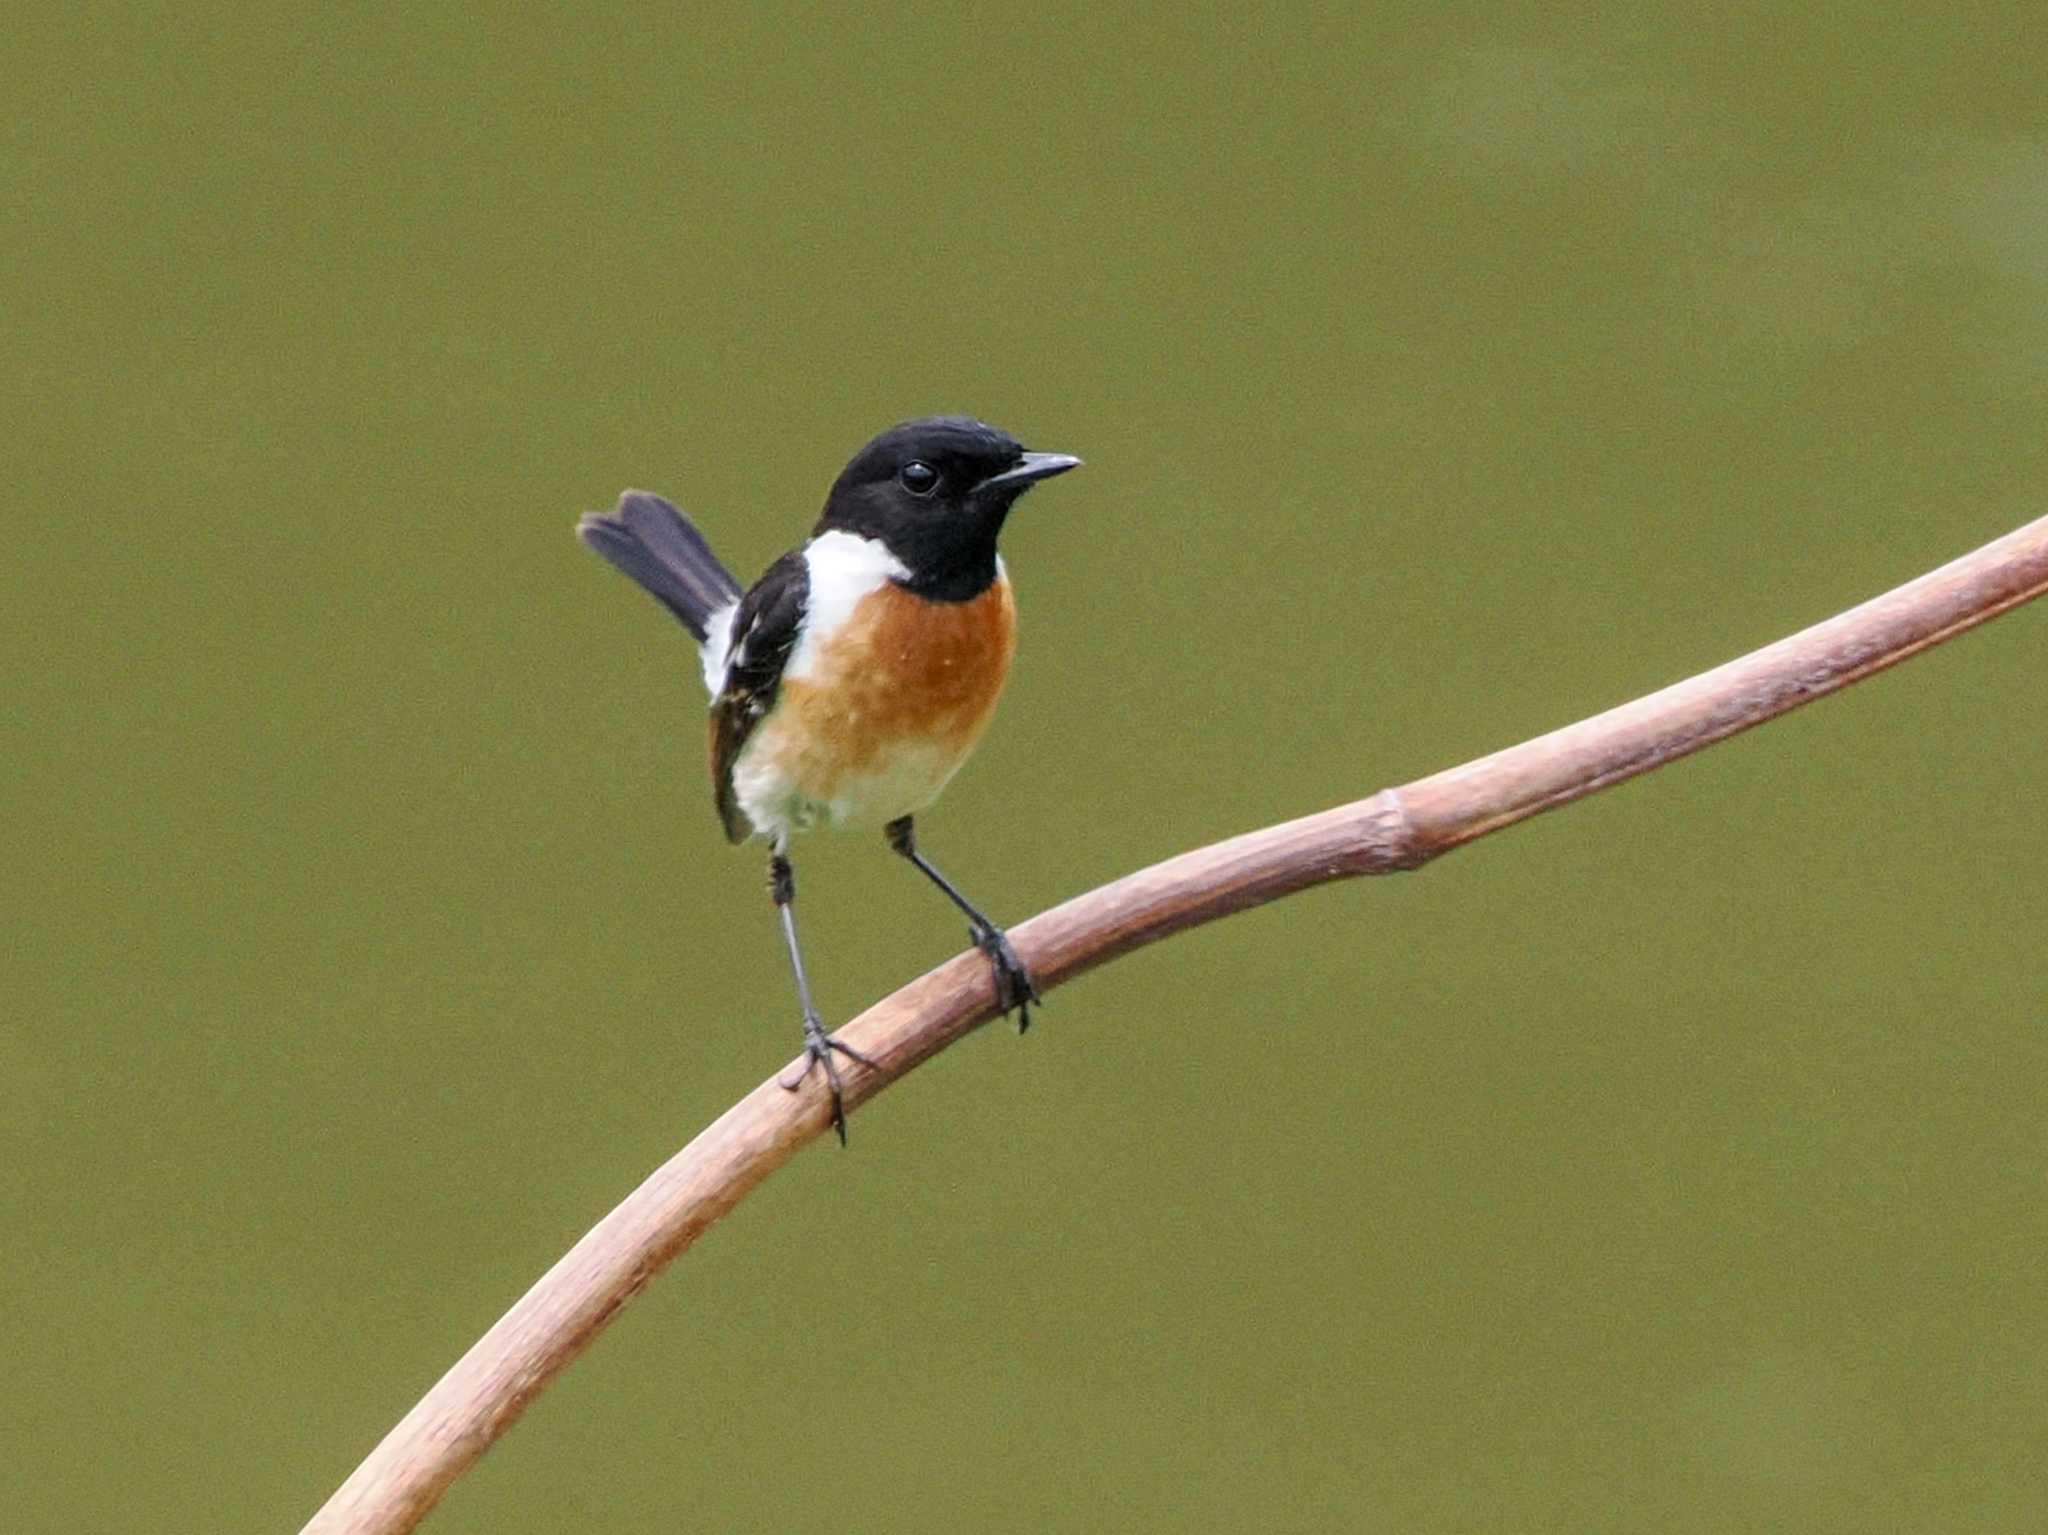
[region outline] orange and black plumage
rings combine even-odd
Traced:
[[[807,543],[778,560],[744,592],[693,525],[671,503],[645,492],[627,492],[612,515],[589,514],[577,526],[583,541],[659,599],[695,637],[710,694],[709,753],[715,806],[730,841],[764,837],[770,842],[770,879],[798,989],[807,1055],[800,1080],[821,1064],[827,1077],[834,1126],[846,1137],[835,1052],[866,1060],[827,1034],[813,1006],[794,927],[790,837],[812,827],[882,824],[890,846],[920,869],[968,916],[975,941],[990,958],[999,1003],[1026,1027],[1036,990],[1006,936],[918,852],[911,818],[935,799],[969,755],[992,716],[1016,648],[1016,605],[996,544],[1012,506],[1030,486],[1079,464],[1072,456],[1028,451],[1007,434],[969,417],[933,417],[901,424],[870,441],[841,472]]]

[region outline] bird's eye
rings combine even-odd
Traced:
[[[913,495],[928,496],[939,484],[940,475],[932,466],[922,461],[911,461],[902,467],[898,475],[899,482]]]

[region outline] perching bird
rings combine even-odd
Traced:
[[[975,419],[947,416],[906,422],[880,434],[855,455],[834,484],[808,543],[777,560],[746,592],[676,506],[649,492],[627,491],[612,515],[586,514],[578,523],[579,538],[667,607],[698,642],[710,704],[710,765],[716,807],[730,842],[760,836],[770,841],[770,885],[794,973],[806,1052],[802,1072],[781,1084],[792,1091],[822,1064],[842,1145],[846,1134],[836,1051],[870,1066],[874,1062],[828,1035],[813,1005],[793,919],[794,878],[787,851],[792,832],[879,821],[889,846],[919,868],[969,918],[971,938],[991,961],[998,1003],[1026,1028],[1037,990],[1005,934],[919,853],[912,816],[933,802],[980,739],[1004,684],[1015,645],[1015,602],[996,546],[1007,514],[1031,485],[1079,465],[1070,455],[1026,451],[1009,435]]]

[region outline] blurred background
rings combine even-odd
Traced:
[[[476,1334],[643,1175],[793,1052],[797,1028],[757,850],[728,850],[709,807],[695,662],[671,622],[570,538],[573,516],[639,484],[672,495],[749,577],[804,532],[839,465],[878,427],[934,409],[976,412],[1088,467],[1026,502],[1005,543],[1024,618],[1015,682],[979,755],[920,829],[939,863],[1009,921],[1174,851],[1423,775],[1659,686],[1829,615],[2048,511],[2048,116],[2033,7],[1516,7],[491,7],[37,4],[12,12],[4,61],[5,504],[0,1183],[0,1527],[26,1531],[295,1529]],[[661,1279],[445,1501],[434,1531],[757,1529],[2039,1530],[2047,1370],[2046,609],[2029,609],[1842,697],[1406,877],[1324,890],[1145,951],[1056,992],[1028,1038],[985,1030],[857,1116],[851,1151],[810,1150]],[[803,919],[824,1009],[838,1020],[957,950],[960,924],[868,835],[803,845]]]

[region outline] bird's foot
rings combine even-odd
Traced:
[[[969,933],[971,941],[990,961],[999,1009],[1006,1017],[1013,1009],[1017,1014],[1017,1032],[1024,1033],[1030,1025],[1030,1006],[1042,1004],[1042,999],[1029,972],[1002,929],[986,923],[970,926]]]
[[[878,1064],[873,1058],[830,1036],[815,1013],[806,1013],[803,1023],[805,1057],[802,1067],[791,1077],[778,1078],[778,1084],[786,1091],[794,1092],[807,1080],[815,1068],[822,1066],[830,1093],[832,1124],[843,1147],[847,1141],[842,1082],[837,1065],[833,1058],[835,1052],[874,1069]]]

